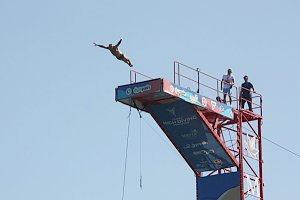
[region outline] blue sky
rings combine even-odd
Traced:
[[[247,74],[258,92],[263,95],[264,114],[263,135],[299,154],[300,150],[299,106],[300,44],[300,2],[295,0],[238,1],[234,0],[224,1],[139,1],[135,0],[121,1],[97,0],[77,1],[35,1],[1,0],[0,13],[0,92],[0,199],[11,200],[42,200],[121,199],[127,129],[129,108],[114,101],[114,88],[129,83],[129,67],[116,59],[103,49],[93,47],[92,42],[104,44],[115,43],[122,37],[123,41],[120,47],[132,60],[134,69],[155,78],[162,77],[172,80],[173,61],[177,60],[189,65],[199,67],[203,72],[221,78],[229,66],[233,69],[237,85],[241,85],[243,75]],[[141,121],[142,131],[142,162],[143,190],[139,188],[140,167],[139,154],[139,126],[140,122],[137,112],[133,110],[131,117],[131,132],[129,145],[125,199],[196,199],[195,178],[192,171],[168,142],[161,131],[148,114],[144,113]],[[296,169],[300,163],[300,159],[264,140],[263,144],[265,191],[265,199],[294,199],[297,194],[300,176]]]

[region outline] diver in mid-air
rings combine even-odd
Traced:
[[[133,66],[129,58],[123,53],[118,49],[118,47],[121,43],[122,41],[122,37],[116,45],[108,44],[110,45],[106,46],[101,45],[94,43],[93,43],[95,46],[107,49],[118,59],[123,61],[129,65],[130,67],[134,67]]]

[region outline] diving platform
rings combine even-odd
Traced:
[[[175,84],[165,79],[158,78],[151,80],[129,84],[117,87],[115,99],[117,101],[140,110],[147,112],[151,115],[189,165],[196,174],[207,171],[218,170],[238,166],[238,162],[231,152],[226,148],[225,144],[215,130],[212,123],[208,121],[205,115],[217,115],[221,119],[234,120],[234,112],[233,108],[217,101],[204,96]]]
[[[157,79],[119,86],[116,90],[116,98],[115,100],[130,106],[135,107],[139,109],[147,112],[147,106],[154,103],[158,103],[163,104],[169,102],[181,100],[199,107],[197,108],[205,113],[215,113],[229,119],[234,119],[234,113],[232,107],[226,105],[222,103],[204,96],[175,84],[165,79],[158,78]]]
[[[126,105],[150,114],[196,175],[196,180],[197,200],[203,200],[207,199],[218,200],[222,199],[243,200],[250,195],[255,198],[263,200],[263,180],[262,171],[263,167],[262,150],[262,96],[258,93],[253,94],[250,101],[252,105],[253,110],[242,109],[241,102],[240,92],[243,88],[233,85],[231,90],[232,106],[227,105],[228,102],[219,100],[221,95],[223,98],[223,92],[220,86],[224,82],[199,70],[199,68],[193,68],[178,62],[174,62],[174,82],[161,78],[154,79],[133,70],[130,71],[130,84],[118,86],[115,90],[115,100]],[[143,78],[147,77],[146,81],[137,81],[137,76],[141,75]]]

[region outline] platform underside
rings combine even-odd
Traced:
[[[228,151],[225,145],[213,129],[208,119],[213,120],[217,115],[219,120],[230,121],[234,120],[234,112],[232,108],[226,105],[174,84],[162,78],[120,86],[116,90],[116,101],[117,101],[144,111],[150,113],[155,120],[176,148],[196,174],[207,171],[217,170],[237,166],[238,163],[234,156]]]
[[[167,80],[161,78],[120,86],[116,90],[116,101],[149,113],[154,119],[179,152],[196,174],[207,171],[211,171],[233,167],[238,167],[238,162],[233,154],[228,149],[215,130],[219,123],[223,125],[236,124],[240,113],[243,121],[249,121],[257,119],[259,116],[251,112],[244,110],[240,111],[217,101],[201,95],[195,92],[174,84]]]

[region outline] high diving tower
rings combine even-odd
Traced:
[[[233,107],[215,100],[217,95],[223,97],[223,93],[220,90],[220,80],[202,72],[197,68],[191,67],[178,62],[174,62],[174,78],[173,82],[167,80],[162,78],[153,79],[135,71],[130,71],[130,84],[120,86],[116,88],[115,93],[116,101],[135,108],[149,113],[154,119],[181,155],[196,175],[197,196],[197,200],[227,200],[264,199],[263,192],[263,178],[262,137],[262,96],[256,92],[252,97],[253,112],[241,108],[239,101],[239,95],[240,87],[233,86],[232,91]],[[138,77],[146,78],[145,81],[137,82]]]

